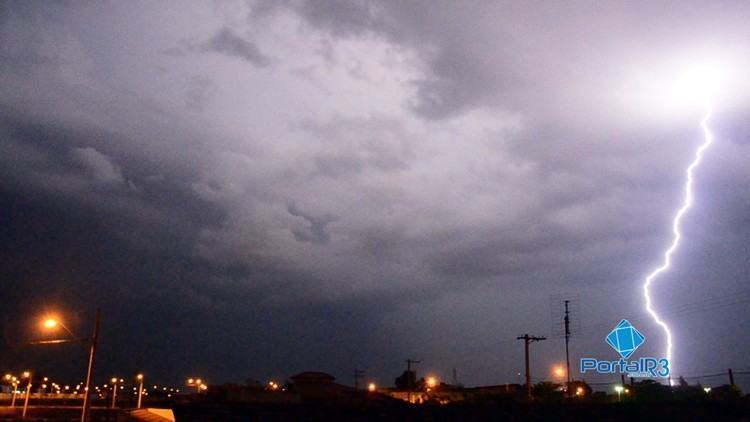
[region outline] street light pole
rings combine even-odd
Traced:
[[[13,391],[12,390],[11,408],[14,408],[15,406],[16,397],[17,393],[18,383],[17,381],[14,381],[12,385]]]
[[[141,409],[142,404],[142,399],[144,383],[144,378],[143,374],[138,374],[136,378],[140,381],[138,391],[137,408]]]
[[[26,418],[28,407],[30,396],[31,389],[32,385],[32,374],[29,372],[27,372],[28,376],[28,382],[26,390],[24,405],[22,413],[22,418]]]
[[[113,410],[116,406],[116,401],[118,384],[116,378],[112,378],[111,383],[112,381],[112,392],[113,390],[111,407]]]
[[[101,310],[97,308],[95,318],[94,331],[91,340],[91,344],[88,367],[87,371],[86,384],[84,390],[84,394],[81,417],[81,422],[87,422],[89,419],[90,397],[91,392],[90,391],[94,370],[94,366],[97,346],[100,329],[101,314]]]

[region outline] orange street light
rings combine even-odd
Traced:
[[[189,378],[187,381],[187,385],[191,387],[195,387],[199,394],[202,390],[206,390],[207,388],[202,379],[198,378],[194,379],[195,378]]]
[[[35,341],[31,343],[35,344],[51,344],[72,342],[76,341],[80,341],[84,340],[77,336],[64,324],[60,318],[52,316],[49,316],[44,318],[41,322],[42,328],[46,331],[56,331],[60,326],[64,329],[70,337],[69,339],[59,339],[49,340]]]
[[[553,368],[553,373],[556,378],[561,378],[565,377],[566,373],[564,366],[558,365]]]
[[[376,384],[374,382],[370,382],[368,385],[368,391],[371,392],[375,392],[377,388]]]
[[[426,383],[428,387],[433,388],[438,385],[438,380],[433,376],[431,376],[426,379]]]
[[[99,339],[99,331],[101,324],[101,309],[97,309],[94,321],[94,334],[90,337],[78,337],[58,318],[53,316],[49,316],[41,321],[41,325],[44,330],[51,331],[61,327],[70,334],[70,338],[34,341],[30,344],[55,344],[77,342],[85,343],[90,346],[88,367],[86,369],[86,384],[83,390],[83,404],[81,407],[81,422],[88,422],[89,418],[89,409],[91,406],[91,401],[89,397],[91,393],[91,381],[94,376],[94,362],[96,359],[96,350]]]

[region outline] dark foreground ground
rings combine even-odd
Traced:
[[[236,405],[186,404],[173,407],[178,422],[208,421],[402,421],[538,421],[548,420],[561,421],[624,421],[635,422],[656,420],[665,421],[750,421],[750,406],[745,402],[709,402],[697,403],[683,402],[679,403],[645,404],[628,403],[616,404],[549,404],[469,405],[360,407],[313,405]],[[71,408],[32,408],[27,420],[42,421],[77,421],[80,416],[79,410]],[[125,414],[101,409],[93,413],[93,421],[127,421]],[[6,412],[0,412],[0,421],[22,420]]]
[[[659,420],[663,421],[678,420],[699,420],[714,421],[719,420],[742,421],[750,421],[750,406],[746,403],[700,403],[634,404],[624,403],[622,404],[588,404],[524,405],[520,404],[497,406],[476,406],[456,405],[434,406],[405,406],[382,408],[357,408],[314,406],[307,405],[291,406],[231,407],[191,406],[175,408],[175,413],[178,421],[282,421],[293,420],[316,421],[344,420],[367,421],[391,421],[396,420],[419,421],[492,421],[500,420],[519,421],[551,420],[558,421],[621,421],[639,422],[645,420]]]

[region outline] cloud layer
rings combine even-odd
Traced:
[[[422,358],[427,369],[446,377],[454,367],[467,384],[513,382],[522,365],[517,334],[551,334],[550,297],[562,293],[580,298],[582,334],[573,349],[579,354],[607,354],[601,339],[610,325],[629,315],[646,337],[648,353],[661,351],[660,332],[643,315],[638,285],[669,240],[671,213],[681,198],[684,167],[700,139],[701,106],[651,109],[638,81],[659,79],[692,56],[732,59],[732,63],[747,63],[745,5],[714,9],[709,2],[540,4],[473,2],[259,1],[255,2],[76,5],[10,3],[3,6],[0,21],[0,185],[5,213],[0,240],[11,247],[1,254],[9,294],[3,316],[6,343],[17,344],[24,310],[36,302],[74,314],[82,331],[96,306],[104,307],[108,329],[103,372],[142,367],[167,380],[201,372],[217,380],[288,376],[302,369],[330,370],[344,379],[355,365],[388,384],[407,357]],[[677,254],[676,267],[655,290],[658,305],[670,310],[687,303],[705,303],[695,312],[675,318],[677,369],[687,372],[704,372],[710,349],[716,368],[745,364],[738,353],[750,340],[743,334],[714,350],[722,330],[741,330],[749,315],[735,304],[718,314],[703,297],[740,292],[747,287],[748,201],[747,82],[743,81],[716,110],[717,144],[699,171],[696,207],[685,220],[686,246]],[[559,339],[540,345],[534,366],[544,368],[561,359]],[[34,362],[28,351],[10,348],[5,357]]]

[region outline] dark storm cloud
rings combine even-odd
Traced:
[[[324,244],[328,242],[330,238],[330,234],[326,230],[327,225],[338,220],[338,217],[331,215],[326,215],[318,217],[309,215],[298,209],[295,204],[291,203],[287,206],[287,211],[293,216],[303,218],[308,224],[302,227],[295,227],[291,230],[296,240],[303,242],[308,242],[320,244]]]
[[[216,91],[216,87],[214,82],[210,78],[203,75],[195,75],[189,79],[189,87],[186,94],[186,107],[189,109],[199,111],[203,110],[206,103]]]
[[[203,4],[111,4],[107,6],[4,3],[0,43],[0,176],[2,222],[0,263],[11,296],[3,310],[6,341],[13,342],[23,310],[38,302],[78,309],[81,330],[95,306],[105,306],[107,371],[144,367],[157,376],[179,379],[187,372],[204,373],[216,380],[289,376],[296,370],[321,369],[343,375],[364,364],[386,384],[400,372],[403,357],[424,357],[426,369],[445,372],[457,366],[466,383],[514,381],[521,355],[513,338],[521,332],[549,329],[549,295],[563,291],[577,292],[592,326],[642,311],[637,283],[668,241],[672,210],[681,197],[683,169],[700,137],[693,115],[664,120],[620,103],[621,82],[639,61],[648,70],[671,51],[709,34],[717,40],[746,40],[741,18],[747,11],[722,12],[694,1],[690,7],[630,3],[545,5],[486,2],[292,1]],[[696,209],[685,222],[688,244],[675,262],[681,266],[657,293],[661,304],[690,303],[698,295],[734,291],[747,282],[747,214],[747,130],[744,111],[729,110],[701,172]],[[688,333],[748,319],[745,311],[698,324],[695,319],[674,321],[680,344],[705,356],[700,342],[717,343],[718,339],[696,339]],[[599,331],[577,342],[580,353],[600,350]],[[552,344],[538,350],[538,366],[560,358]],[[645,318],[642,323],[657,353],[660,335]],[[743,358],[727,350],[717,358],[723,368]],[[678,351],[681,368],[701,363]],[[692,283],[690,289],[670,290],[679,283]],[[714,283],[702,288],[694,275]]]
[[[404,4],[400,2],[339,1],[321,2],[303,0],[288,2],[260,2],[258,15],[268,14],[271,7],[288,7],[303,16],[310,24],[323,29],[338,37],[353,37],[371,34],[382,36],[398,44],[414,47],[429,64],[430,72],[413,81],[416,94],[411,104],[412,109],[425,118],[436,119],[450,117],[468,109],[487,102],[493,94],[501,94],[508,98],[517,97],[516,90],[529,81],[521,75],[524,70],[518,68],[519,61],[514,59],[518,53],[513,44],[516,40],[508,39],[508,45],[501,50],[491,50],[488,43],[478,37],[483,35],[483,21],[477,26],[477,17],[491,8],[488,4],[476,3],[469,8],[443,3],[428,14],[424,13],[426,5],[418,2]],[[504,13],[516,14],[515,8],[507,8]],[[505,64],[501,71],[496,70],[498,64]],[[471,30],[468,25],[475,25]]]
[[[228,27],[223,27],[211,38],[200,47],[203,51],[215,52],[232,56],[242,59],[258,67],[263,67],[269,65],[269,60],[252,41],[244,39]]]

